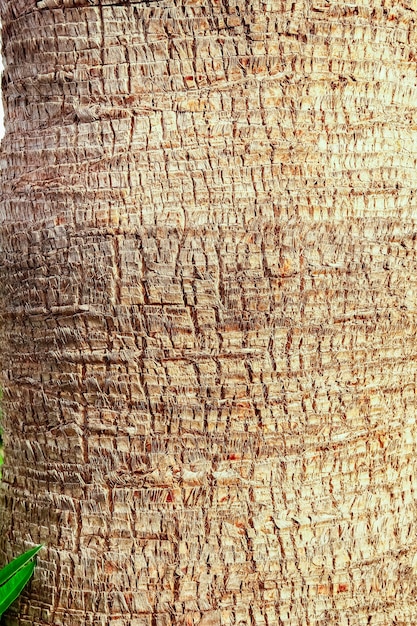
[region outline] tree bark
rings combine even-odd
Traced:
[[[416,625],[416,590],[416,375],[416,201],[417,3],[413,0],[359,3],[275,0],[225,1],[0,0],[3,34],[6,135],[2,145],[2,192],[0,210],[1,363],[3,371],[6,457],[3,471],[0,539],[4,561],[34,543],[45,542],[33,583],[5,623],[21,626],[221,626]]]

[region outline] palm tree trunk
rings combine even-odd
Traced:
[[[45,542],[33,584],[5,623],[38,626],[277,626],[416,625],[416,375],[416,11],[413,2],[353,4],[278,0],[113,2],[106,0],[0,0],[3,34],[6,135],[2,145],[2,192],[0,210],[1,363],[3,371],[6,451],[2,485],[1,540],[3,561],[34,543]]]

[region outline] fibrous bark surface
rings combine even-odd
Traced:
[[[31,543],[46,543],[31,589],[5,623],[18,625],[217,626],[416,625],[416,297],[417,7],[415,2],[319,2],[300,0],[108,2],[2,0],[6,134],[2,147],[2,197],[0,207],[1,360],[5,390],[6,463],[3,471],[1,533],[4,560]]]

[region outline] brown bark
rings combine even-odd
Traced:
[[[4,560],[36,542],[46,543],[33,584],[5,623],[18,625],[221,626],[416,624],[416,276],[416,2],[321,3],[297,0],[113,2],[105,0],[0,0],[5,63],[6,136],[2,145],[2,196],[0,211],[1,360],[5,390],[5,458],[0,536]]]

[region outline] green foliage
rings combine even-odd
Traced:
[[[36,562],[35,556],[43,546],[38,545],[18,557],[12,561],[2,569],[0,571],[0,616],[4,613],[9,606],[16,600],[31,577],[35,568]]]

